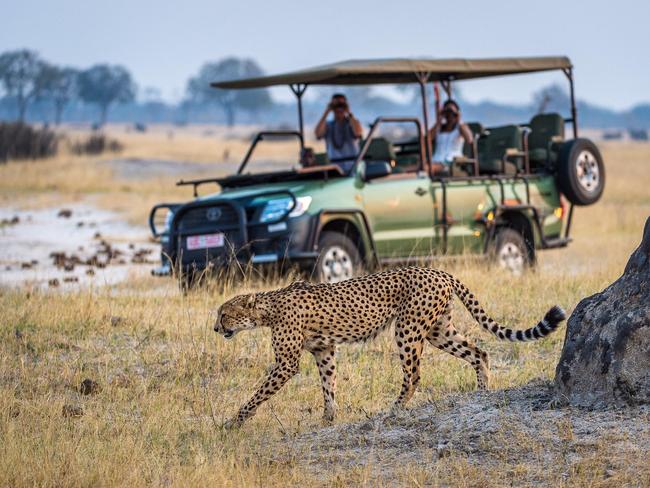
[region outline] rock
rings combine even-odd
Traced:
[[[581,406],[598,407],[610,405],[621,406],[650,402],[650,217],[645,224],[642,242],[631,256],[621,277],[603,291],[582,300],[568,320],[565,340],[560,360],[556,368],[555,387],[557,401]]]
[[[90,395],[98,393],[101,389],[100,385],[96,381],[87,378],[82,381],[79,387],[79,392],[83,395]]]
[[[70,218],[72,215],[72,210],[68,209],[62,209],[58,212],[57,216],[61,218]]]
[[[83,408],[79,405],[69,404],[65,404],[62,409],[62,415],[65,417],[79,417],[83,416]]]

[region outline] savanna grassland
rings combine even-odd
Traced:
[[[276,288],[292,278],[264,279],[252,273],[248,277],[182,294],[171,280],[138,277],[113,287],[80,288],[75,291],[0,288],[0,486],[316,486],[320,485],[493,486],[507,485],[584,486],[650,485],[649,451],[627,430],[600,430],[596,425],[586,441],[577,427],[590,414],[559,409],[535,432],[523,429],[532,408],[524,402],[515,418],[509,410],[495,431],[478,439],[474,452],[457,443],[440,449],[439,442],[403,445],[413,455],[391,460],[400,445],[382,451],[382,445],[365,443],[364,422],[380,416],[397,394],[402,376],[390,332],[370,344],[340,348],[337,427],[321,430],[321,390],[313,358],[304,355],[299,373],[240,430],[224,431],[220,426],[247,399],[273,359],[268,330],[259,330],[226,342],[212,332],[212,311],[228,297],[242,292]],[[566,249],[540,253],[538,269],[517,277],[469,260],[434,263],[459,277],[478,296],[494,319],[523,329],[537,322],[552,303],[558,303],[571,312],[580,299],[600,290],[620,275],[650,213],[650,144],[610,142],[600,144],[608,170],[606,194],[598,204],[574,211],[573,243]],[[429,435],[423,425],[452,420],[445,413],[458,406],[484,405],[498,414],[509,403],[500,391],[527,385],[527,391],[543,391],[553,376],[565,329],[538,343],[503,344],[477,328],[458,301],[455,314],[457,327],[491,353],[493,393],[474,395],[474,371],[456,358],[428,348],[423,357],[421,386],[397,426],[404,431],[412,411],[422,435]],[[74,156],[65,151],[51,160],[0,165],[0,204],[29,208],[83,201],[121,212],[126,220],[142,225],[152,203],[190,198],[190,189],[174,187],[175,175],[135,180],[118,177],[108,160],[117,156]],[[119,157],[172,159],[205,164],[217,172],[224,155],[235,162],[247,147],[242,137],[231,139],[187,131],[128,134],[115,128],[111,134],[126,146]],[[360,437],[357,445],[348,438],[345,456],[337,456],[337,441],[348,432]],[[291,142],[272,144],[269,158],[295,148]],[[648,424],[648,412],[639,410],[626,420]],[[85,396],[79,388],[87,378],[96,383]],[[467,425],[462,434],[471,440],[473,425]]]

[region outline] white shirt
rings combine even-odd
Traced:
[[[435,152],[432,158],[433,163],[434,162],[450,164],[454,158],[463,156],[463,152],[464,140],[459,130],[460,124],[456,124],[456,126],[451,132],[441,132],[439,128],[436,133],[435,144]]]

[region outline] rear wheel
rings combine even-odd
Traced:
[[[320,235],[318,248],[319,254],[313,274],[319,282],[328,283],[334,283],[352,278],[358,275],[361,268],[361,258],[358,250],[354,242],[344,234],[338,232],[326,231]]]
[[[503,227],[504,228],[498,229],[490,249],[490,257],[492,262],[497,265],[512,272],[514,275],[520,275],[533,264],[530,255],[526,242],[522,234],[511,228]]]
[[[587,139],[577,139],[567,142],[561,147],[558,159],[558,184],[562,192],[569,201],[577,205],[589,205],[597,202],[603,193],[605,182],[605,172],[603,160],[598,149],[594,143]]]

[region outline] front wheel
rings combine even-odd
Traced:
[[[358,249],[352,240],[342,233],[329,231],[325,231],[320,236],[318,248],[319,252],[319,256],[315,264],[314,275],[317,281],[324,283],[336,283],[357,276],[361,268],[361,258]]]
[[[522,234],[511,228],[505,227],[498,230],[492,243],[489,254],[491,261],[502,268],[509,270],[515,275],[520,275],[533,264],[526,242]]]

